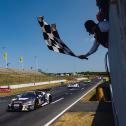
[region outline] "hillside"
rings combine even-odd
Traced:
[[[6,68],[0,68],[0,85],[4,85],[15,84],[25,83],[34,82],[46,81],[50,80],[59,79],[54,76],[51,76],[47,74],[34,71],[28,70],[10,69],[12,68],[4,69]]]

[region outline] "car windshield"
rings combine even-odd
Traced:
[[[20,98],[35,98],[36,95],[34,93],[30,92],[22,94],[21,93]]]
[[[37,93],[36,91],[36,95],[40,95],[43,96],[43,92],[38,91]]]

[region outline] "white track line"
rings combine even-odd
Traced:
[[[56,103],[64,99],[63,97],[51,103],[52,104]]]
[[[44,106],[48,104],[46,101],[44,104],[41,105]]]
[[[101,85],[101,81],[98,83],[89,90],[79,98],[65,109],[51,120],[43,126],[49,126],[51,124],[58,118],[63,114],[74,105],[81,99],[85,96],[91,91],[96,88],[100,83]]]

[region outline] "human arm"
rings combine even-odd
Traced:
[[[93,44],[93,45],[89,51],[90,52],[88,52],[84,55],[77,56],[81,59],[84,59],[91,55],[92,54],[96,52],[100,44],[95,40]]]

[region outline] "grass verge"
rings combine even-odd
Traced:
[[[51,125],[54,126],[91,126],[92,122],[94,118],[94,114],[96,113],[93,112],[69,112],[65,113],[61,118],[60,117],[58,121]]]
[[[76,81],[77,76],[62,76],[64,77],[60,76],[52,75],[47,73],[43,73],[35,71],[21,70],[16,69],[12,69],[8,68],[9,69],[1,68],[0,69],[0,86],[7,85],[21,84],[26,83],[42,82],[48,81],[59,80],[65,79],[69,81],[73,81],[74,80]]]
[[[95,89],[90,92],[84,97],[79,101],[82,102],[87,102],[92,101],[96,101],[96,96],[95,98],[96,94],[96,89]]]

